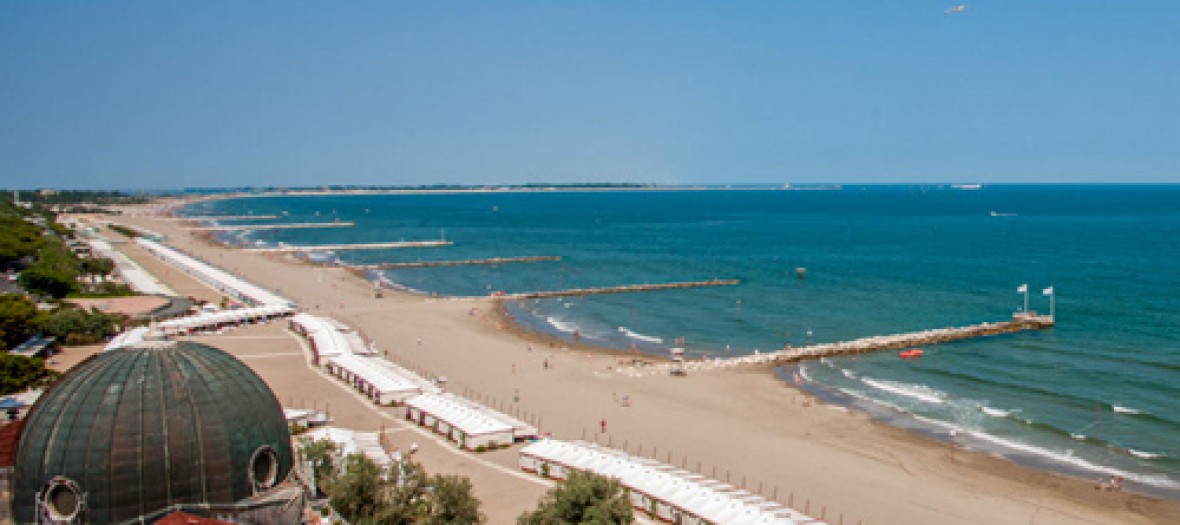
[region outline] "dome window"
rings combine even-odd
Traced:
[[[55,522],[65,522],[74,521],[80,514],[83,504],[83,493],[76,483],[64,477],[55,477],[49,483],[44,491],[42,503],[49,517]]]
[[[278,471],[278,457],[274,450],[268,446],[262,446],[257,449],[252,456],[250,463],[250,469],[251,483],[255,490],[260,491],[266,490],[272,487],[277,483]]]

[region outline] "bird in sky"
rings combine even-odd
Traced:
[[[967,4],[960,4],[949,8],[944,11],[944,15],[948,15],[960,13],[964,12],[967,8]]]

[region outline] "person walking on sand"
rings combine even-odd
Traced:
[[[607,424],[605,418],[603,418],[600,423],[601,427],[601,432],[605,434],[606,432]]]
[[[547,358],[545,358],[543,364],[543,369],[548,370],[549,368],[549,362]]]

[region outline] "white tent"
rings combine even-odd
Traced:
[[[546,472],[553,478],[566,479],[571,471],[587,471],[613,478],[629,490],[632,505],[662,520],[690,525],[825,525],[822,522],[757,495],[705,477],[645,458],[632,456],[590,443],[542,439],[522,448],[520,463],[522,470],[539,473]]]
[[[293,305],[292,301],[277,294],[246,281],[223,270],[159,242],[138,236],[136,243],[145,250],[158,256],[215,289],[243,301],[258,305]]]
[[[469,449],[500,444],[509,444],[513,442],[514,434],[512,426],[472,407],[467,401],[461,398],[444,394],[425,394],[408,399],[405,403],[407,409],[406,417],[424,426],[428,426],[458,443],[461,448]]]

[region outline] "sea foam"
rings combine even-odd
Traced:
[[[630,338],[653,343],[661,344],[665,341],[659,337],[646,335],[635,332],[625,327],[621,326],[617,330]]]
[[[938,404],[943,403],[946,396],[944,392],[939,391],[923,385],[905,383],[883,380],[876,380],[865,377],[861,379],[864,383],[877,389],[898,395],[915,399],[925,402]]]

